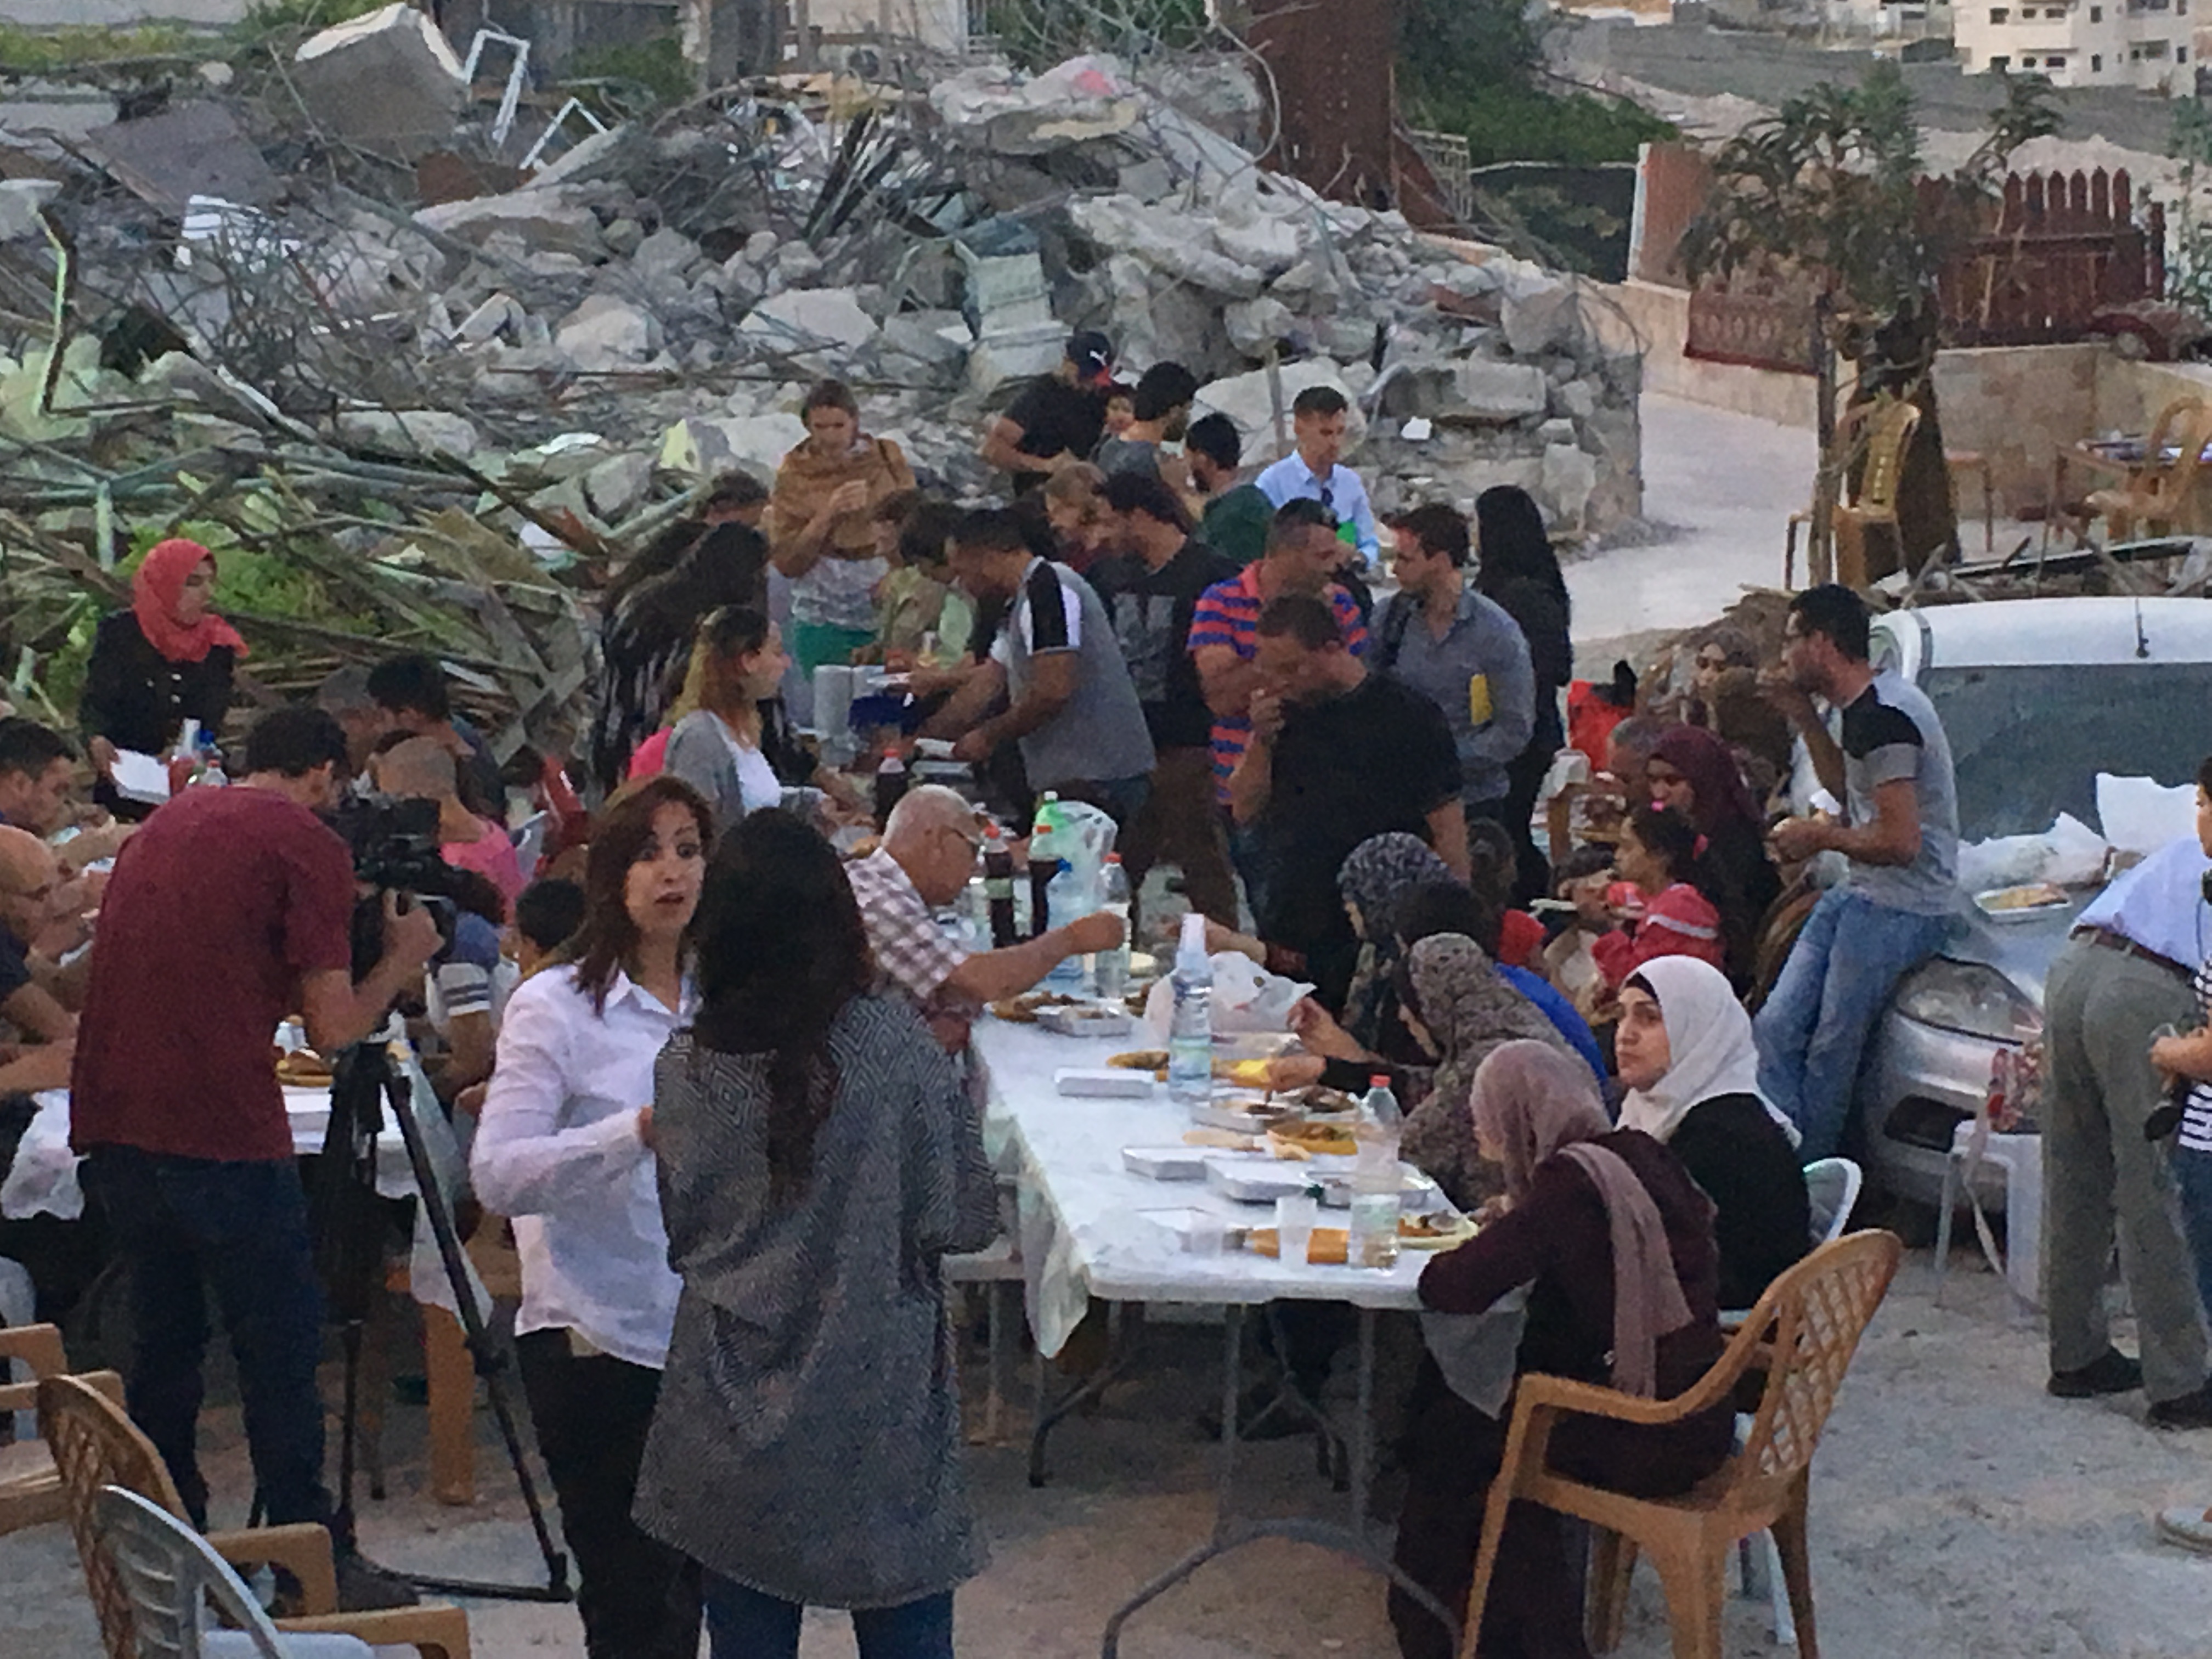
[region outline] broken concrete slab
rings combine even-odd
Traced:
[[[1264,357],[1271,347],[1291,333],[1295,319],[1288,306],[1269,295],[1233,302],[1223,307],[1223,323],[1232,345],[1249,357]]]
[[[395,3],[320,32],[300,45],[289,74],[312,118],[324,132],[368,149],[387,151],[411,158],[449,142],[469,96],[463,66],[427,13],[404,3]]]
[[[1142,109],[1136,90],[1113,58],[1097,56],[1073,58],[1027,80],[1004,64],[980,66],[938,82],[930,90],[930,104],[953,137],[970,148],[1000,155],[1040,155],[1073,144],[1125,133],[1135,125]]]
[[[501,234],[516,239],[526,250],[555,251],[585,258],[601,258],[605,252],[597,217],[588,208],[566,200],[558,190],[532,188],[504,195],[433,205],[418,210],[413,218],[425,228],[480,246]]]
[[[1171,207],[1150,205],[1128,197],[1100,197],[1071,202],[1068,214],[1077,228],[1100,246],[1139,258],[1166,275],[1229,298],[1255,298],[1267,285],[1264,271],[1223,252],[1193,234],[1189,214]]]
[[[878,335],[878,325],[860,306],[853,289],[795,289],[769,295],[753,308],[739,326],[739,333],[785,350],[799,350],[828,344],[852,350],[869,343]]]
[[[1212,381],[1201,386],[1194,403],[1194,414],[1221,412],[1236,423],[1245,440],[1245,459],[1249,465],[1278,459],[1290,449],[1291,406],[1297,393],[1310,386],[1327,385],[1352,401],[1346,439],[1346,454],[1355,453],[1365,434],[1367,422],[1342,366],[1327,359],[1311,359],[1283,365],[1279,374],[1281,441],[1278,442],[1276,423],[1277,403],[1269,373],[1263,369]]]
[[[702,478],[740,464],[765,480],[772,478],[783,457],[808,436],[803,422],[794,415],[781,412],[750,416],[686,418],[667,430],[660,449],[659,464],[668,469]]]
[[[560,322],[554,334],[554,345],[580,370],[600,372],[635,368],[650,359],[660,347],[660,326],[649,313],[611,295],[595,295],[586,299]]]
[[[213,102],[180,105],[159,114],[95,128],[85,135],[84,144],[131,191],[173,216],[182,216],[193,197],[208,197],[239,205],[260,206],[276,200],[281,181],[228,109]]]
[[[641,239],[629,255],[633,269],[645,277],[662,272],[680,278],[689,274],[702,263],[704,257],[693,240],[672,228],[663,227]],[[614,246],[611,226],[606,237],[610,246]]]
[[[477,453],[481,444],[477,427],[464,416],[442,410],[361,410],[339,412],[336,422],[338,437],[346,441],[397,454],[415,454],[428,457],[446,453],[464,459]]]
[[[584,474],[583,487],[589,505],[599,519],[615,523],[643,501],[651,487],[653,468],[653,457],[643,453],[626,453],[608,458]]]
[[[1571,283],[1546,276],[1534,279],[1523,277],[1509,283],[1504,290],[1501,319],[1506,344],[1516,356],[1532,357],[1569,345],[1584,334],[1578,294]]]
[[[1468,358],[1452,364],[1452,382],[1458,408],[1412,411],[1488,421],[1509,421],[1543,413],[1548,404],[1549,386],[1542,369],[1535,365]]]

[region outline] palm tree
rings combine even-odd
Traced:
[[[1942,312],[1936,282],[1946,264],[1984,222],[2017,147],[2059,126],[2050,84],[2039,77],[2004,78],[2005,96],[1979,146],[1954,173],[1929,178],[1924,172],[1912,98],[1894,61],[1876,59],[1856,88],[1823,82],[1725,143],[1711,157],[1714,188],[1681,244],[1691,277],[1778,273],[1811,294],[1820,333],[1819,433],[1822,459],[1816,486],[1813,545],[1815,571],[1826,570],[1832,510],[1856,456],[1838,452],[1834,398],[1838,357],[1856,365],[1856,403],[1885,392],[1915,403],[1923,415],[1905,461],[1899,499],[1899,556],[1911,565],[1936,554],[1955,554],[1957,539],[1931,373],[1940,339]]]

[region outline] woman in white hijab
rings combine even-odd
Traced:
[[[1747,1310],[1776,1276],[1806,1255],[1810,1243],[1809,1203],[1791,1129],[1758,1093],[1753,1025],[1723,974],[1695,957],[1671,957],[1650,960],[1624,983],[1614,1052],[1625,1096],[1619,1127],[1640,1130],[1668,1145],[1716,1206],[1722,1306]]]

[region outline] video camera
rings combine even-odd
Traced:
[[[383,894],[400,894],[404,906],[418,902],[432,913],[447,948],[454,941],[459,875],[442,857],[438,830],[438,805],[434,801],[374,795],[348,799],[331,817],[331,823],[351,852],[356,881],[377,890],[356,903],[351,922],[351,972],[356,981],[366,976],[384,952]]]

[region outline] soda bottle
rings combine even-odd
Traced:
[[[903,757],[896,745],[887,745],[873,780],[872,805],[874,816],[878,830],[886,830],[891,811],[908,790],[909,778]]]
[[[1118,917],[1122,925],[1122,941],[1113,949],[1097,953],[1094,963],[1095,994],[1101,1000],[1119,1001],[1127,989],[1130,954],[1128,933],[1131,909],[1131,897],[1127,878],[1119,854],[1109,854],[1101,877],[1098,908]]]
[[[1186,913],[1171,979],[1172,1009],[1169,1046],[1169,1089],[1171,1100],[1193,1108],[1206,1104],[1212,1098],[1212,1054],[1211,1004],[1213,975],[1205,943],[1205,917],[1198,912]]]
[[[992,948],[1006,949],[1019,941],[1014,903],[1014,876],[1012,854],[1000,828],[994,823],[987,827],[983,854],[984,878]]]
[[[1058,872],[1060,854],[1054,833],[1058,826],[1057,793],[1047,791],[1041,797],[1035,817],[1028,852],[1028,865],[1030,895],[1030,937],[1042,936],[1050,927],[1048,893],[1050,883]]]
[[[1354,1133],[1358,1149],[1352,1176],[1347,1259],[1356,1267],[1388,1269],[1396,1265],[1400,1247],[1401,1176],[1398,1155],[1402,1117],[1386,1076],[1375,1073],[1362,1103]]]

